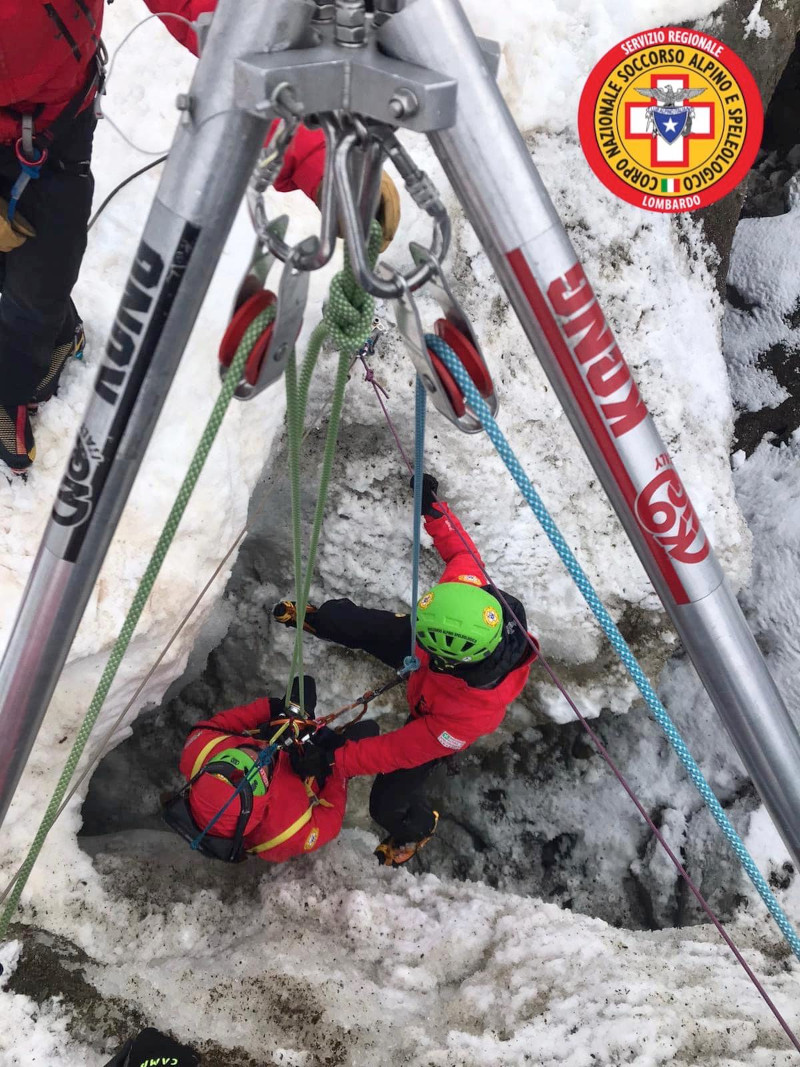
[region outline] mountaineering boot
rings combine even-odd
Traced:
[[[297,613],[295,601],[284,600],[277,603],[272,610],[272,614],[276,621],[288,627],[296,628],[297,622]],[[314,628],[310,623],[308,617],[318,610],[314,605],[308,604],[306,608],[306,617],[303,627],[304,631],[314,634],[316,632]]]
[[[439,813],[433,810],[434,824],[429,834],[417,841],[400,844],[396,843],[390,835],[373,851],[380,865],[396,868],[406,863],[424,847],[432,838],[438,825]]]
[[[33,399],[28,403],[28,409],[31,414],[36,414],[39,405],[46,402],[54,396],[58,391],[60,377],[69,358],[74,357],[78,359],[82,359],[85,346],[85,335],[82,321],[78,320],[76,324],[73,337],[66,342],[56,346],[53,351],[49,367],[37,385],[35,390]]]
[[[15,474],[24,474],[34,461],[36,450],[29,414],[25,404],[9,407],[0,405],[0,458]]]

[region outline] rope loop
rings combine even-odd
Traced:
[[[375,306],[374,298],[359,286],[352,269],[349,254],[345,249],[344,267],[333,278],[330,288],[329,299],[323,310],[323,320],[327,327],[331,342],[337,350],[358,350],[371,332]],[[382,230],[376,221],[371,228],[368,243],[368,254],[371,266],[375,266],[382,239]]]
[[[410,655],[405,657],[402,667],[398,673],[403,679],[413,673],[421,667],[421,662],[417,656],[413,655]]]

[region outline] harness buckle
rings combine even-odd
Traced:
[[[39,149],[39,154],[38,158],[29,157],[26,155],[25,140],[24,136],[17,139],[15,146],[15,155],[23,171],[27,174],[29,178],[38,178],[41,168],[47,160],[48,156],[48,150],[44,148]],[[32,141],[30,148],[31,152],[36,151]]]

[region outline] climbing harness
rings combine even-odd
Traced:
[[[106,82],[106,68],[108,55],[101,39],[96,52],[94,60],[90,65],[86,80],[80,91],[72,98],[46,129],[37,134],[35,130],[35,113],[20,113],[21,136],[15,142],[15,154],[20,167],[20,171],[11,189],[8,205],[8,222],[13,222],[18,202],[31,180],[38,180],[53,148],[93,94],[95,102],[95,113],[100,116],[100,101]],[[88,162],[85,170],[88,175]]]
[[[222,733],[212,739],[200,752],[195,761],[189,781],[172,797],[167,800],[162,809],[162,817],[167,825],[190,843],[191,848],[210,858],[220,859],[226,862],[239,863],[247,858],[243,843],[247,824],[253,809],[254,785],[263,769],[270,766],[281,745],[280,740],[291,724],[290,718],[273,721],[276,728],[271,737],[260,750],[251,769],[243,773],[237,785],[230,776],[230,765],[219,755],[207,763],[203,763],[209,753],[224,740],[233,739],[236,735]],[[190,810],[188,798],[192,788],[205,773],[226,779],[235,788],[231,795],[203,828],[199,827]],[[222,816],[238,797],[240,809],[233,838],[211,836],[210,832]],[[283,743],[294,743],[294,735],[290,734]]]
[[[248,852],[257,855],[274,849],[294,837],[313,818],[314,810],[317,806],[333,808],[331,803],[313,792],[310,780],[306,779],[303,784],[309,801],[309,806],[292,824],[279,834],[268,840],[250,848]]]

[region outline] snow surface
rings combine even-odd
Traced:
[[[122,996],[155,1024],[192,1043],[211,1041],[248,1050],[258,1063],[376,1065],[389,1059],[419,1067],[464,1064],[659,1064],[778,1065],[794,1062],[784,1039],[714,933],[705,928],[633,934],[544,903],[472,884],[373,868],[374,836],[353,829],[318,856],[278,869],[219,870],[190,856],[162,834],[141,834],[141,864],[115,857],[112,841],[95,862],[75,844],[81,816],[76,800],[49,841],[23,898],[23,917],[79,945],[93,960],[88,976],[104,994]],[[501,82],[587,269],[733,583],[748,577],[750,537],[736,501],[727,457],[732,411],[719,340],[720,309],[697,225],[645,215],[613,199],[592,177],[575,142],[575,110],[581,84],[595,61],[619,39],[641,29],[706,16],[716,5],[708,0],[550,1],[532,6],[525,0],[492,7],[468,0],[476,28],[504,44]],[[23,854],[138,581],[216,391],[215,347],[252,240],[241,219],[229,242],[205,307],[0,841],[0,870],[7,876]],[[630,603],[655,613],[658,606],[538,368],[509,319],[486,261],[467,227],[457,225],[453,271],[500,385],[505,426],[578,554],[617,613]],[[60,394],[37,421],[38,462],[27,484],[0,485],[0,531],[8,552],[0,572],[0,634],[9,630],[157,179],[152,172],[122,192],[94,231],[76,299],[88,322],[87,362],[70,367]],[[490,569],[531,607],[531,620],[553,658],[589,664],[599,655],[600,638],[481,438],[468,443],[439,421],[431,433],[430,462],[451,501],[478,533]],[[282,402],[279,388],[250,405],[233,406],[104,713],[104,723],[118,713],[177,620],[245,520],[248,496],[279,429]],[[355,590],[365,603],[408,602],[408,571],[395,562],[407,548],[407,498],[396,489],[396,460],[384,449],[357,460],[355,446],[377,442],[378,422],[366,392],[351,389],[344,448],[320,562],[318,590],[334,596]],[[769,629],[778,680],[798,685],[795,617],[766,606],[787,574],[778,565],[798,551],[790,515],[800,507],[793,447],[771,454],[765,445],[736,473],[742,502],[760,547],[748,595],[757,623]],[[128,136],[153,151],[169,142],[175,93],[187,85],[193,61],[153,21],[136,33],[118,60],[107,109]],[[110,1050],[90,1046],[69,1032],[69,1005],[1,994],[0,1066],[103,1064]],[[797,1024],[797,977],[759,903],[750,902],[733,925],[736,936],[787,1016]],[[97,200],[142,162],[112,130],[101,126],[96,142]],[[175,647],[137,704],[156,703],[183,666],[210,602]],[[408,396],[409,366],[390,340],[378,371],[395,397]],[[109,8],[106,37],[111,48],[145,11],[139,3]],[[763,820],[754,820],[750,836],[766,867],[785,859]],[[609,704],[624,711],[629,697],[594,684],[579,693],[590,714]],[[764,476],[781,489],[783,521],[758,522]],[[314,212],[299,194],[279,201],[302,229],[313,226]],[[670,671],[676,697],[700,700],[692,676]],[[411,138],[418,162],[441,179],[429,149]],[[345,669],[330,680],[332,694],[353,691]],[[426,236],[426,226],[406,222],[405,236]],[[790,888],[786,904],[800,918],[797,891]],[[316,278],[311,299],[319,302],[326,280]],[[2,948],[8,975],[17,949]],[[323,367],[321,397],[331,378]]]
[[[748,15],[746,19],[742,20],[744,27],[744,36],[747,37],[753,34],[760,38],[765,39],[769,37],[771,33],[771,28],[767,19],[761,15],[762,0],[758,0]]]
[[[759,358],[776,345],[797,348],[800,343],[800,326],[793,327],[787,319],[795,309],[797,298],[797,248],[800,241],[800,184],[795,177],[789,186],[790,210],[787,214],[761,219],[742,219],[736,231],[728,280],[741,296],[744,306],[738,309],[731,308],[725,318],[723,336],[731,373],[731,384],[740,406],[749,411],[777,406],[789,395],[768,369],[759,366]]]

